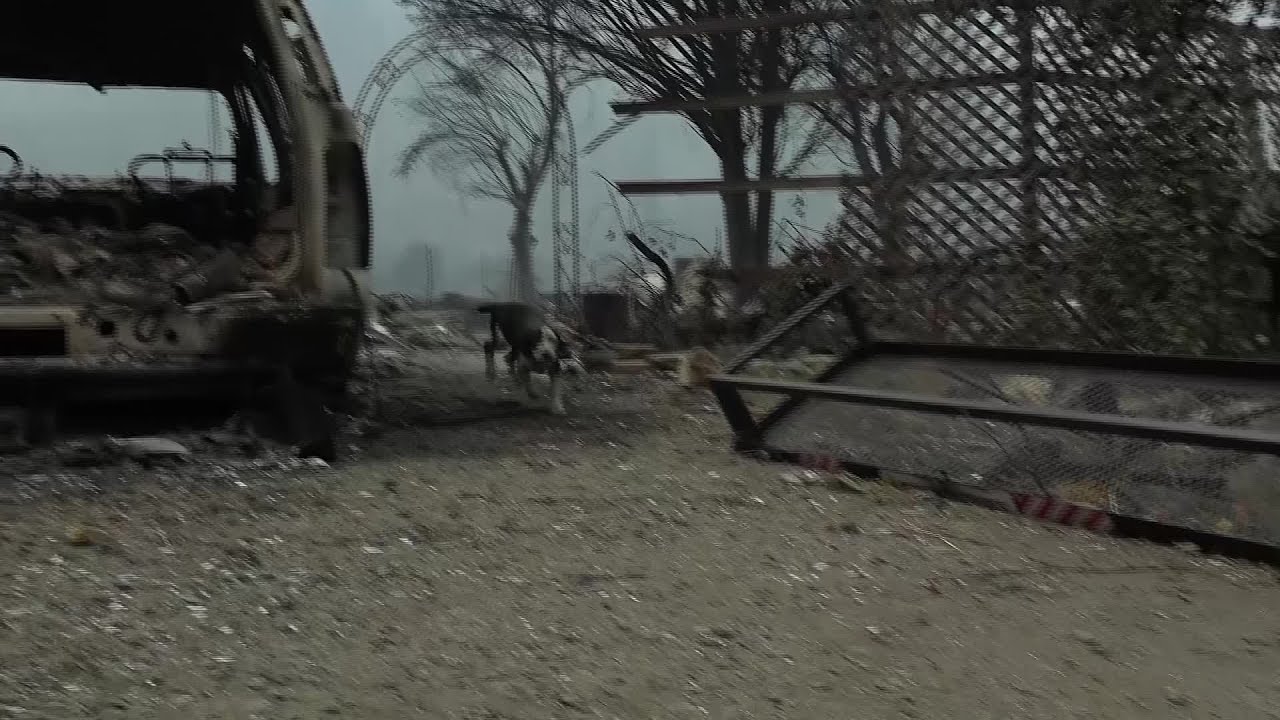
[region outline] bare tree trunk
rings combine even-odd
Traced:
[[[728,250],[728,263],[735,286],[735,304],[740,305],[752,297],[761,284],[769,265],[773,192],[758,192],[754,209],[750,193],[726,193],[722,195]],[[727,182],[741,182],[749,179],[744,153],[721,158],[722,178]]]
[[[740,305],[753,294],[760,268],[761,251],[756,246],[758,240],[753,220],[751,194],[744,192],[722,194],[730,268],[734,271],[736,283],[735,305]],[[730,183],[740,183],[749,180],[746,155],[748,151],[741,108],[711,110],[711,123],[719,140],[712,145],[720,160],[723,180]],[[709,40],[710,59],[714,70],[714,85],[705,88],[706,94],[735,94],[743,92],[743,82],[739,39],[731,35],[713,35]],[[740,0],[724,0],[709,6],[727,16],[739,15]],[[767,265],[767,246],[764,254]]]
[[[787,108],[782,106],[765,106],[760,109],[759,143],[757,151],[757,174],[760,179],[767,180],[776,177],[780,145],[779,133],[782,128]],[[761,191],[756,194],[756,199],[753,235],[751,241],[752,269],[760,271],[767,269],[770,261],[775,195],[773,191]],[[765,32],[759,40],[756,51],[760,62],[759,81],[764,92],[777,91],[787,85],[782,76],[782,33],[776,29]],[[790,2],[766,3],[770,10],[780,11],[789,9]],[[749,284],[758,288],[759,281]]]
[[[515,300],[537,305],[537,295],[534,281],[531,225],[532,221],[532,209],[531,204],[517,207],[509,239],[512,247],[515,291]]]
[[[756,201],[752,243],[752,257],[756,267],[763,268],[769,265],[770,259],[775,192],[771,191],[761,191],[756,194]],[[778,134],[782,118],[782,108],[765,108],[762,112],[762,121],[760,133],[760,145],[758,153],[758,174],[761,180],[775,177],[778,148]]]
[[[729,266],[735,270],[743,270],[752,266],[758,254],[754,247],[754,232],[750,194],[745,192],[723,193],[722,200],[725,216]],[[744,156],[740,154],[731,154],[721,159],[721,168],[724,181],[732,183],[748,181],[748,173]]]

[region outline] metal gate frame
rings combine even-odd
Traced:
[[[880,341],[872,337],[861,316],[852,282],[839,283],[820,294],[735,357],[721,373],[709,381],[734,436],[734,449],[762,459],[848,472],[867,478],[884,479],[885,468],[829,457],[818,457],[769,444],[767,432],[811,399],[938,415],[1007,422],[1027,426],[1075,430],[1251,453],[1280,456],[1280,434],[1236,428],[1128,417],[1102,413],[934,397],[920,394],[831,385],[832,380],[859,363],[884,356],[1057,365],[1158,374],[1196,375],[1211,378],[1280,382],[1280,361],[1153,355],[1125,352],[1066,351],[1017,347]],[[1117,535],[1165,543],[1192,542],[1208,552],[1280,565],[1280,546],[1070,503],[1057,498],[979,489],[935,478],[907,479],[896,477],[892,481],[934,491],[949,498],[1059,522],[1088,515],[1103,520],[1088,526]],[[748,377],[739,374],[751,363],[804,323],[835,303],[842,305],[854,346],[807,383]],[[745,391],[779,395],[785,398],[762,418],[755,419],[741,394]]]

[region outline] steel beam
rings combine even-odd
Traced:
[[[1025,82],[1056,87],[1089,87],[1116,90],[1139,85],[1144,80],[1139,77],[1093,77],[1075,74],[1036,70],[1029,73],[1006,72],[936,78],[888,77],[880,84],[786,90],[749,94],[716,95],[703,98],[689,97],[659,98],[648,100],[626,100],[613,102],[609,104],[615,114],[626,116],[655,113],[686,113],[694,111],[799,104],[817,104],[849,99],[878,99],[890,97],[912,97],[964,89],[1012,86]],[[1275,100],[1280,93],[1259,88],[1240,90],[1240,100]]]
[[[835,101],[848,94],[837,88],[819,88],[806,90],[790,90],[751,94],[714,96],[705,98],[678,98],[647,100],[629,100],[610,103],[613,112],[620,115],[631,115],[645,113],[675,113],[699,110],[722,109],[793,104],[809,104]]]
[[[799,190],[838,190],[842,188],[870,187],[883,179],[877,176],[857,175],[820,175],[812,176],[753,179],[742,181],[727,181],[716,179],[668,180],[637,180],[616,182],[617,189],[623,196],[746,193],[768,190],[794,191]],[[910,173],[906,180],[917,183],[937,183],[942,182],[963,183],[1021,179],[1029,176],[1054,179],[1070,179],[1081,175],[1069,167],[1038,167],[1029,169],[1014,165],[979,168],[958,167],[945,169],[929,168]]]
[[[616,183],[619,193],[625,196],[648,195],[676,195],[699,194],[746,193],[767,190],[794,190],[823,189],[836,190],[848,185],[848,180],[845,176],[835,175],[802,177],[759,179],[736,182],[730,182],[714,179],[702,179],[677,181],[651,180],[626,181]]]
[[[939,415],[1117,435],[1169,443],[1181,443],[1251,453],[1280,455],[1280,434],[1243,429],[1154,420],[1048,408],[1034,408],[979,401],[961,400],[855,387],[825,385],[811,382],[791,382],[736,376],[718,375],[711,378],[713,388],[719,386],[718,395],[731,387],[739,391],[761,392]]]

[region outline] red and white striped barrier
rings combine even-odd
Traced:
[[[1112,519],[1108,511],[1078,505],[1058,498],[1008,492],[1012,510],[1017,513],[1044,521],[1075,527],[1085,528],[1094,532],[1106,534],[1112,532]]]
[[[843,469],[841,461],[834,457],[822,455],[810,454],[803,454],[799,456],[799,464],[804,467],[815,470],[829,472],[839,472]]]
[[[1149,518],[1131,517],[1077,501],[1036,494],[991,490],[948,483],[947,490],[958,500],[1042,521],[1085,529],[1098,534],[1145,538],[1164,543],[1180,537],[1201,546],[1206,551],[1280,566],[1280,547],[1251,540],[1239,534],[1250,527],[1251,514],[1244,502],[1233,503],[1234,521],[1223,517],[1212,530],[1199,530],[1171,520],[1167,511],[1157,511]],[[791,459],[793,463],[820,472],[842,473],[847,464],[834,457],[820,454],[780,453],[769,458],[774,460]],[[890,481],[925,490],[938,490],[937,485],[921,478],[899,477]],[[1215,539],[1206,542],[1205,535]]]
[[[1004,505],[1009,512],[1067,526],[1083,528],[1101,534],[1110,534],[1113,530],[1113,519],[1107,511],[1074,503],[1060,498],[1012,492],[983,490],[978,492],[986,501]],[[813,470],[825,472],[842,472],[843,463],[835,457],[817,454],[800,454],[798,460],[800,465]]]

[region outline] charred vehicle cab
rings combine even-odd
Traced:
[[[103,176],[67,176],[38,169],[5,126],[20,109],[0,97],[0,407],[60,394],[199,391],[218,392],[234,377],[286,367],[298,376],[342,386],[357,354],[371,262],[369,202],[362,148],[353,115],[342,101],[330,64],[305,9],[298,0],[65,0],[43,3],[15,3],[0,12],[0,77],[11,85],[60,84],[124,95],[137,88],[200,92],[216,100],[226,118],[229,149],[223,155],[194,144],[158,145]],[[87,112],[77,120],[85,143],[108,129]],[[163,129],[165,119],[153,117],[146,121]]]

